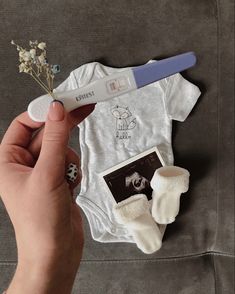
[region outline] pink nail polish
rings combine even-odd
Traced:
[[[52,101],[51,105],[50,103],[49,113],[48,116],[49,114],[49,119],[53,121],[62,121],[64,118],[64,107],[62,103],[62,102],[55,100],[56,101]]]

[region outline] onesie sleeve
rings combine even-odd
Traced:
[[[69,76],[60,84],[54,89],[54,92],[58,92],[67,91],[82,87],[82,86],[86,85],[87,81],[87,69],[89,66],[89,64],[84,64],[82,65],[70,72]]]
[[[66,79],[54,89],[55,94],[57,92],[62,92],[72,90],[76,88],[77,87],[76,78],[75,80],[73,70]]]
[[[181,74],[177,73],[177,74],[171,76],[166,79],[167,81],[165,96],[165,105],[167,113],[169,118],[173,120],[177,120],[183,122],[187,117],[196,103],[201,93],[200,89],[195,85],[185,79]]]

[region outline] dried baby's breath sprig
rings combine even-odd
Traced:
[[[27,50],[18,45],[12,40],[11,44],[16,46],[19,53],[19,63],[20,61],[19,69],[19,73],[23,72],[31,75],[35,80],[48,94],[52,96],[53,99],[57,99],[56,98],[53,92],[53,82],[55,74],[60,71],[60,65],[50,65],[46,56],[46,42],[38,42],[37,40],[33,41],[29,41],[29,46],[30,44],[31,49],[27,51]],[[43,77],[46,81],[46,85],[43,81]]]

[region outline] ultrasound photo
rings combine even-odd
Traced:
[[[142,153],[105,171],[101,174],[109,190],[117,203],[129,197],[136,194],[145,194],[148,198],[148,200],[151,200],[152,190],[150,182],[154,173],[156,169],[164,165],[164,163],[158,150],[156,147]]]

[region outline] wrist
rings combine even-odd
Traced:
[[[37,294],[54,293],[60,293],[67,294],[71,293],[72,288],[78,267],[75,263],[71,262],[69,256],[67,260],[59,260],[51,259],[50,261],[34,263],[31,262],[19,261],[16,270],[15,274],[11,283],[7,291],[7,294],[11,294],[20,293],[29,294],[33,293]]]

